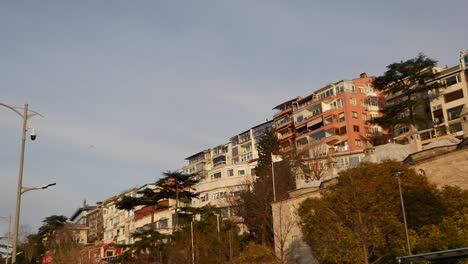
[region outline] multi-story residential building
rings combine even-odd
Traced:
[[[374,90],[371,84],[374,78],[369,77],[364,72],[359,78],[351,80],[343,80],[326,86],[303,98],[299,98],[293,106],[293,118],[295,134],[295,142],[297,153],[299,157],[308,158],[324,155],[328,152],[328,146],[333,146],[337,152],[362,152],[368,141],[373,141],[383,136],[384,132],[380,126],[370,125],[366,121],[378,116],[383,102],[382,96],[379,92]],[[348,159],[345,163],[354,161]],[[349,154],[345,157],[349,158]]]
[[[212,167],[211,150],[204,150],[184,159],[188,161],[188,165],[184,167],[184,173],[189,174],[196,174],[202,179],[206,179],[207,175],[207,173]]]
[[[116,203],[121,197],[126,196],[130,196],[135,197],[137,194],[137,192],[140,187],[136,187],[118,195],[110,197],[102,202],[103,231],[103,243],[106,244],[114,243],[121,244],[129,244],[133,243],[131,236],[133,232],[134,228],[134,210],[126,211],[128,210],[120,210],[116,207]]]
[[[283,154],[290,157],[294,155],[295,149],[295,129],[293,121],[293,107],[300,98],[298,97],[282,103],[272,109],[277,111],[273,116],[275,131],[276,131],[280,146],[280,149]]]
[[[87,219],[87,215],[97,207],[95,206],[91,206],[87,205],[86,200],[84,200],[83,205],[83,207],[78,208],[69,219],[69,221],[75,224],[88,225]]]
[[[223,216],[236,218],[235,208],[232,205],[231,198],[239,195],[241,190],[248,187],[254,179],[255,173],[254,169],[258,158],[258,152],[256,146],[260,140],[264,132],[273,127],[273,121],[268,121],[230,138],[229,142],[223,144],[206,151],[198,153],[187,158],[189,164],[182,169],[187,173],[198,172],[201,170],[193,170],[194,164],[205,164],[207,167],[206,174],[201,174],[200,181],[195,187],[200,199],[192,200],[192,206],[199,207],[209,204],[219,207]],[[202,169],[201,172],[206,172]]]
[[[437,71],[437,81],[442,82],[445,87],[429,93],[431,111],[431,115],[433,122],[432,136],[438,137],[449,134],[459,138],[463,138],[463,132],[461,119],[460,117],[463,107],[468,104],[468,51],[460,54],[460,64],[449,68],[443,68],[437,67],[433,70]],[[423,132],[422,137],[424,139],[429,139],[429,135]]]
[[[95,244],[101,243],[103,239],[103,234],[104,230],[103,226],[102,203],[98,202],[96,207],[92,210],[87,213],[86,217],[86,221],[89,228],[88,233],[88,243]]]
[[[468,69],[468,51],[460,53],[460,64],[449,68],[437,66],[426,70],[435,72],[435,79],[428,82],[440,82],[444,86],[432,91],[420,93],[414,96],[419,98],[421,102],[415,110],[418,115],[426,120],[425,124],[418,124],[419,134],[422,140],[422,144],[426,145],[443,137],[452,137],[463,138],[463,134],[460,115],[464,106],[468,104]],[[408,126],[399,126],[393,131],[394,140],[404,143],[411,128]],[[388,95],[387,104],[407,100],[399,94]],[[401,113],[402,117],[409,113]]]
[[[135,224],[134,223],[135,232],[139,232],[153,229],[163,234],[172,234],[173,229],[176,225],[175,220],[175,200],[169,199],[160,202],[160,204],[168,208],[156,208],[153,206],[146,206],[136,209],[134,218]],[[182,202],[180,205],[181,206],[185,205]]]

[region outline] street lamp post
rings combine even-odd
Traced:
[[[20,161],[18,181],[16,206],[15,219],[14,231],[13,242],[12,263],[16,263],[16,255],[19,226],[20,210],[21,203],[22,185],[23,172],[24,164],[25,144],[26,138],[26,133],[28,129],[27,122],[29,119],[37,115],[43,116],[37,112],[28,110],[28,103],[25,103],[23,108],[9,106],[0,102],[0,106],[3,106],[13,111],[19,115],[23,119],[21,149]],[[34,141],[35,135],[32,134],[31,137]],[[22,114],[20,110],[24,110]]]
[[[406,235],[406,239],[408,251],[409,256],[411,256],[412,255],[411,250],[409,236],[407,222],[406,218],[404,202],[401,185],[401,181],[400,178],[405,175],[404,174],[403,172],[396,172],[392,175],[395,176],[397,178],[399,190],[401,204],[405,230]]]

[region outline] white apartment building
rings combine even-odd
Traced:
[[[131,196],[135,197],[137,192],[141,187],[136,187],[118,195],[110,197],[102,202],[103,232],[103,243],[106,244],[112,243],[123,244],[128,244],[133,243],[131,236],[135,229],[134,222],[134,210],[126,211],[128,210],[120,210],[116,208],[116,203],[121,197],[126,196]]]
[[[188,164],[182,169],[186,173],[198,173],[200,176],[200,181],[196,186],[196,191],[199,195],[199,199],[192,200],[192,206],[197,207],[201,207],[209,204],[219,207],[223,217],[232,217],[234,221],[236,217],[235,207],[232,206],[232,199],[240,194],[241,190],[248,188],[253,181],[255,176],[254,169],[256,165],[258,157],[258,152],[256,146],[260,140],[265,130],[272,127],[273,123],[271,120],[261,124],[230,138],[229,142],[222,144],[211,149],[202,151],[187,158]]]

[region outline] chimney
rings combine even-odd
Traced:
[[[367,78],[367,76],[368,78],[367,73],[364,72],[360,74],[360,78]]]

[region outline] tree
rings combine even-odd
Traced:
[[[42,221],[43,225],[39,228],[38,232],[39,238],[46,244],[44,244],[47,250],[53,250],[58,245],[57,240],[59,238],[59,234],[64,228],[66,222],[68,218],[62,215],[53,215],[46,218]]]
[[[279,154],[279,143],[274,130],[270,129],[265,132],[257,147],[259,157],[257,165],[255,169],[256,179],[252,184],[252,188],[242,191],[239,199],[234,202],[240,207],[239,216],[242,217],[252,236],[255,241],[264,245],[273,246],[273,227],[271,205],[273,201],[272,161],[271,154]],[[274,163],[276,197],[278,202],[289,197],[287,192],[295,188],[294,175],[291,165],[291,162],[284,156],[282,161]]]
[[[264,245],[255,244],[251,242],[247,246],[246,248],[239,256],[234,262],[234,264],[248,264],[252,263],[265,264],[278,264],[283,263],[278,259],[277,259],[272,249]]]
[[[161,201],[171,199],[176,200],[175,209],[175,225],[178,226],[179,206],[180,201],[187,203],[199,196],[193,190],[193,186],[198,183],[196,175],[183,173],[175,171],[170,171],[163,173],[164,177],[155,182],[157,187],[155,190],[148,188],[138,192],[141,196],[137,197],[125,196],[116,203],[117,208],[124,210],[131,210],[138,206],[154,206],[154,209],[159,209],[168,207],[161,203]]]
[[[174,232],[179,226],[181,216],[188,216],[192,219],[193,209],[189,206],[180,207],[180,203],[189,204],[191,200],[199,196],[194,191],[193,187],[198,181],[195,174],[185,174],[175,171],[169,171],[162,174],[165,175],[155,183],[156,189],[147,188],[138,192],[140,196],[136,197],[126,196],[122,197],[116,204],[117,208],[127,210],[132,210],[139,206],[151,206],[155,210],[169,208],[162,202],[171,199],[176,201],[174,217]],[[154,221],[152,212],[151,230],[134,233],[133,236],[136,242],[130,245],[125,245],[122,247],[128,250],[125,256],[127,263],[141,263],[144,261],[160,261],[163,257],[163,249],[170,239],[170,236],[164,235],[154,229]]]
[[[193,220],[193,246],[194,259],[196,264],[224,263],[228,263],[239,254],[241,242],[241,238],[238,234],[238,230],[235,223],[228,220],[223,220],[219,215],[218,209],[214,207],[210,206],[197,213],[199,220]],[[174,234],[168,253],[168,263],[192,263],[192,235],[191,228],[188,224]]]
[[[383,110],[383,116],[374,119],[372,122],[380,125],[385,128],[393,129],[399,126],[403,126],[414,125],[415,127],[420,126],[425,122],[425,117],[418,114],[418,108],[428,100],[428,92],[434,90],[443,86],[442,82],[436,81],[436,75],[433,70],[437,62],[421,53],[417,57],[404,61],[393,63],[387,66],[387,70],[383,75],[376,78],[373,82],[373,86],[377,89],[382,91],[386,95],[392,95],[401,97],[401,100],[396,100],[391,104],[385,106]]]
[[[468,242],[463,232],[457,232],[468,224],[463,214],[456,215],[454,208],[468,208],[463,205],[462,198],[454,198],[463,191],[447,188],[441,192],[425,178],[403,164],[388,161],[381,164],[362,164],[357,167],[341,172],[337,184],[322,191],[322,198],[307,199],[300,207],[299,214],[301,221],[301,227],[305,240],[310,246],[315,256],[320,263],[393,263],[394,257],[406,254],[404,229],[397,182],[392,175],[398,171],[404,172],[404,176],[401,180],[413,253],[423,253],[424,249],[444,249],[435,240],[431,241],[431,237],[437,237],[437,228],[450,235],[453,240]],[[447,202],[442,201],[442,197],[453,197]],[[461,242],[455,242],[450,245],[457,245]],[[427,238],[423,243],[421,237]],[[450,224],[458,221],[458,225]]]

